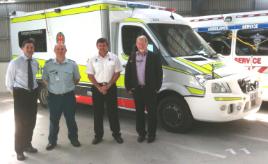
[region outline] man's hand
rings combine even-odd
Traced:
[[[97,88],[99,91],[100,92],[104,95],[108,94],[107,93],[106,86],[98,86]]]
[[[108,92],[108,91],[112,85],[113,84],[108,83],[108,84],[103,86],[104,89]]]
[[[132,89],[128,90],[128,93],[131,95],[133,95],[134,89],[133,87]]]

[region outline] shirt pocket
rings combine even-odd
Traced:
[[[98,61],[99,62],[94,62],[93,65],[93,69],[95,73],[96,74],[97,74],[103,71],[104,67],[103,68],[103,63]]]
[[[53,83],[54,83],[58,80],[56,80],[58,77],[58,72],[56,71],[51,71],[48,73],[49,79],[49,81]]]
[[[65,70],[63,73],[63,77],[64,81],[68,83],[68,82],[72,82],[73,80],[73,74],[72,70]]]
[[[108,70],[115,70],[115,61],[112,60],[108,62],[107,63]]]

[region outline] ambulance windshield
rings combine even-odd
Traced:
[[[148,24],[151,29],[164,47],[165,47],[171,57],[190,56],[199,55],[209,57],[215,57],[215,51],[194,31],[188,26],[187,25],[171,24]]]

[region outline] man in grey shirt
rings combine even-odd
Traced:
[[[15,130],[15,150],[17,154],[17,160],[26,160],[23,152],[32,153],[36,153],[38,150],[31,145],[32,138],[33,132],[36,122],[37,106],[38,86],[35,75],[37,74],[38,68],[38,64],[36,60],[32,58],[35,48],[33,40],[29,39],[22,42],[22,48],[23,54],[14,60],[10,62],[7,70],[6,79],[6,85],[8,90],[13,93],[14,103]]]
[[[75,106],[76,102],[74,93],[75,85],[79,82],[80,78],[80,74],[79,73],[77,64],[73,61],[65,57],[67,50],[65,44],[57,44],[54,49],[55,54],[57,58],[48,60],[45,65],[43,71],[43,82],[47,85],[49,94],[48,95],[48,105],[50,112],[50,121],[49,136],[48,138],[49,142],[46,148],[47,150],[51,150],[55,148],[57,144],[57,137],[59,130],[59,123],[61,115],[63,112],[65,117],[67,125],[68,131],[68,137],[71,143],[75,147],[79,147],[80,143],[78,140],[78,130],[77,125],[75,119]]]

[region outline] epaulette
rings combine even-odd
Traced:
[[[53,61],[53,59],[50,59],[45,62],[46,64]]]
[[[68,63],[69,62],[75,63],[75,61],[70,59],[68,59]]]

